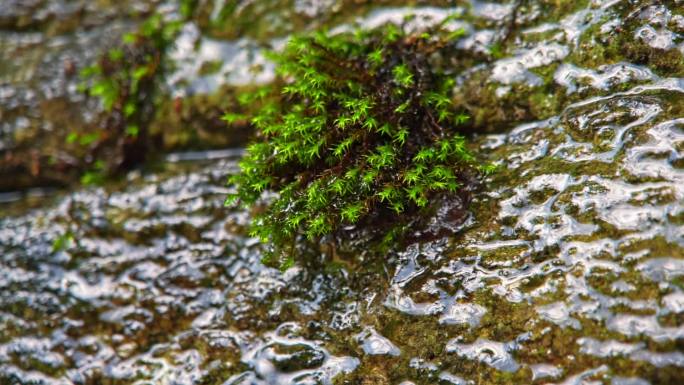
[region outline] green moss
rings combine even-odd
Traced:
[[[365,228],[384,228],[375,235],[394,238],[395,230],[408,223],[414,214],[428,210],[430,201],[438,196],[457,192],[464,182],[466,173],[477,168],[489,172],[489,167],[476,167],[463,137],[454,128],[468,120],[468,116],[453,108],[450,97],[455,82],[432,65],[430,57],[445,44],[433,31],[417,35],[406,35],[395,25],[383,29],[330,36],[323,32],[292,38],[283,52],[271,56],[278,65],[278,73],[289,80],[283,87],[268,88],[239,96],[242,105],[259,105],[262,109],[249,120],[258,130],[257,138],[240,164],[242,172],[229,179],[238,191],[229,197],[228,204],[237,201],[246,206],[255,205],[266,190],[279,193],[257,216],[253,225],[253,234],[275,247],[272,262],[282,265],[292,264],[291,250],[297,237],[301,235],[313,240],[329,234],[345,238]],[[230,124],[246,118],[230,112],[225,118]]]
[[[524,302],[516,303],[509,302],[503,298],[488,291],[483,291],[475,294],[474,301],[488,309],[481,321],[476,333],[477,337],[490,339],[496,341],[508,341],[512,340],[529,329],[529,315],[535,311],[530,304]]]
[[[164,57],[165,51],[169,48],[181,26],[181,21],[168,22],[159,14],[153,14],[134,32],[124,35],[121,45],[102,54],[97,63],[81,70],[82,83],[81,90],[89,95],[100,100],[104,110],[96,127],[88,127],[82,132],[71,132],[66,139],[68,148],[86,163],[81,167],[87,171],[80,180],[85,184],[99,184],[104,176],[114,174],[118,171],[126,169],[143,161],[152,143],[147,127],[154,114],[154,108],[159,91],[158,82],[163,76],[167,64]]]

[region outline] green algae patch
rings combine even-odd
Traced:
[[[391,243],[416,214],[425,214],[437,197],[457,193],[475,171],[491,172],[491,166],[477,165],[457,127],[468,121],[468,114],[453,108],[451,94],[455,84],[450,74],[441,72],[432,62],[447,42],[432,31],[408,35],[392,24],[383,29],[330,35],[323,32],[292,38],[282,53],[271,54],[285,83],[280,87],[267,87],[239,98],[244,105],[260,105],[260,111],[252,116],[230,113],[224,117],[230,124],[248,118],[259,132],[240,163],[241,172],[229,178],[237,191],[227,199],[227,204],[238,202],[245,206],[252,206],[260,202],[265,191],[278,192],[255,217],[252,233],[274,247],[269,262],[285,267],[293,263],[292,253],[296,239],[302,236],[314,241],[328,235],[344,238],[352,237],[364,229],[382,229],[375,234]]]

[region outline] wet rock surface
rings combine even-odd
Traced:
[[[575,5],[551,21],[547,2],[539,1],[517,11],[519,37],[506,39],[505,55],[462,75],[462,85],[486,75],[486,87],[499,102],[481,108],[499,109],[514,98],[518,108],[531,105],[543,112],[523,111],[512,129],[473,138],[474,151],[502,166],[475,196],[457,236],[414,244],[390,254],[381,262],[354,260],[343,266],[313,255],[311,264],[282,272],[260,265],[261,245],[244,234],[250,213],[223,208],[226,177],[235,167],[235,154],[180,154],[168,159],[210,159],[171,171],[131,176],[124,187],[80,189],[53,198],[42,207],[0,218],[0,384],[88,384],[512,384],[676,384],[684,382],[684,83],[677,65],[655,60],[682,50],[681,4],[674,1],[652,6],[602,2]],[[497,26],[510,25],[514,7],[475,2],[463,21],[472,33],[456,44],[475,52],[503,40]],[[624,49],[631,57],[600,56],[597,51],[618,27],[641,46]],[[407,10],[377,8],[366,20],[399,16]],[[422,11],[440,17],[440,7]],[[646,55],[643,48],[662,50]]]

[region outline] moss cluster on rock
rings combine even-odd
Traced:
[[[239,202],[246,206],[264,203],[253,221],[252,234],[275,247],[269,261],[286,267],[293,262],[291,248],[299,235],[315,240],[327,235],[346,237],[362,229],[385,229],[379,233],[391,237],[412,216],[429,209],[431,200],[441,194],[454,193],[462,187],[464,173],[477,168],[473,157],[456,127],[469,119],[465,113],[454,109],[450,97],[454,87],[453,74],[441,72],[434,63],[448,37],[432,32],[407,34],[393,24],[381,29],[331,35],[323,32],[292,38],[282,52],[271,55],[283,80],[282,86],[242,95],[243,104],[260,104],[258,113],[250,117],[229,113],[225,118],[229,123],[249,118],[259,132],[240,163],[241,172],[229,178],[236,191],[226,203]],[[262,200],[266,191],[277,192],[275,196]]]
[[[145,155],[153,144],[147,132],[147,127],[154,114],[160,79],[164,76],[165,69],[168,65],[165,59],[165,53],[171,46],[182,24],[180,20],[166,21],[161,14],[155,13],[146,19],[136,31],[124,35],[122,44],[109,50],[94,64],[85,68],[80,72],[83,79],[81,90],[91,96],[99,98],[104,109],[99,126],[86,132],[71,132],[66,139],[69,145],[77,147],[86,154],[83,158],[91,161],[83,167],[89,170],[83,174],[81,181],[85,184],[95,183],[105,175],[129,168],[145,160]]]

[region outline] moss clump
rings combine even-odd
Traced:
[[[382,234],[398,234],[386,224],[405,224],[411,216],[429,208],[429,202],[439,194],[455,193],[462,186],[465,174],[473,165],[473,157],[466,148],[465,139],[456,132],[454,127],[465,122],[469,116],[452,108],[451,95],[454,84],[451,74],[439,72],[432,63],[445,44],[435,33],[407,34],[393,25],[380,30],[332,35],[320,33],[292,38],[282,52],[272,55],[278,66],[278,72],[285,80],[279,92],[266,89],[242,97],[244,103],[259,103],[262,107],[250,121],[258,129],[257,140],[251,145],[240,164],[241,172],[230,178],[230,183],[237,186],[237,192],[229,197],[227,203],[238,201],[247,206],[257,203],[266,190],[279,193],[253,221],[253,234],[275,246],[274,256],[285,257],[278,262],[293,263],[284,245],[293,245],[299,234],[313,240],[329,234],[348,235],[363,228],[383,228]],[[243,116],[227,113],[226,118],[229,122],[242,120]]]
[[[166,50],[170,47],[182,25],[181,21],[165,21],[161,14],[155,13],[144,21],[138,30],[125,35],[121,45],[108,51],[99,58],[98,62],[82,70],[81,75],[84,80],[80,88],[89,95],[99,98],[104,109],[100,124],[104,129],[89,130],[85,132],[72,132],[66,137],[67,144],[74,148],[73,152],[83,159],[92,159],[82,167],[90,170],[83,174],[81,181],[85,184],[98,183],[105,175],[129,168],[143,161],[146,153],[154,145],[146,127],[154,115],[155,103],[159,93],[159,83],[168,65],[164,58]]]

